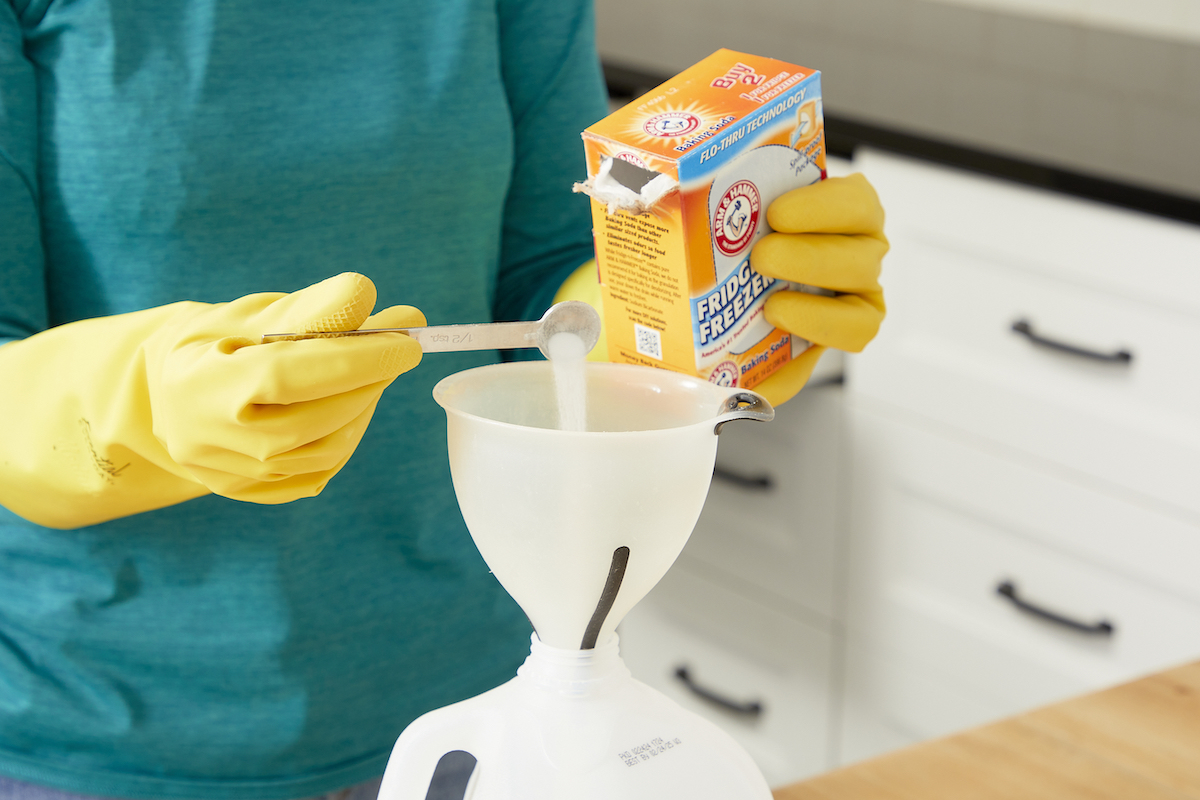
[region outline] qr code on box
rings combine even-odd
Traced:
[[[657,330],[635,323],[636,349],[638,353],[662,361],[662,352],[661,333]]]

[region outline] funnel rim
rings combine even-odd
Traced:
[[[562,429],[511,423],[443,406],[446,412],[465,419],[475,420],[492,425],[524,431],[543,431],[546,435],[567,436],[645,436],[646,434],[675,432],[696,428],[713,427],[715,419],[680,425],[632,430],[597,430],[571,431]]]
[[[714,394],[714,405],[712,417],[682,424],[631,430],[593,430],[575,431],[509,422],[452,407],[444,402],[448,385],[461,380],[465,380],[465,376],[489,371],[522,369],[541,372],[552,370],[551,361],[537,361],[496,363],[470,368],[447,376],[438,381],[432,391],[432,397],[447,414],[470,420],[475,420],[497,426],[524,431],[541,431],[548,435],[567,436],[643,436],[648,433],[680,431],[712,426],[720,411],[720,404],[735,394],[748,390],[737,387],[724,387],[685,373],[640,365],[605,362],[587,362],[585,369],[593,371],[634,372],[645,375],[651,370],[658,377],[694,386],[712,390]]]

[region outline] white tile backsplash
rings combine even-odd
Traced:
[[[1193,0],[1118,0],[1087,0],[1084,21],[1098,27],[1173,38],[1189,38],[1181,27],[1187,6],[1195,4]]]
[[[1180,32],[1183,37],[1193,41],[1200,41],[1200,2],[1190,2],[1184,9],[1180,25]]]
[[[945,135],[950,132],[956,143],[973,146],[1007,155],[1016,155],[1013,142],[1020,141],[1033,124],[1035,87],[1017,76],[986,69],[981,69],[962,80],[956,81],[947,99],[947,107],[953,110],[953,118],[938,131],[929,131],[930,136]],[[979,97],[986,97],[988,102],[980,102]]]
[[[1194,0],[932,0],[947,5],[963,6],[986,11],[1015,14],[1180,40],[1200,42],[1200,5]]]
[[[1135,143],[1131,134],[1128,113],[1122,118],[1115,118],[1111,97],[1103,92],[1082,91],[1049,84],[1035,87],[1033,98],[1030,135],[1039,141],[1040,152],[1056,163],[1073,170],[1085,172],[1096,172],[1094,165],[1108,165],[1121,160],[1122,155]],[[1063,125],[1063,119],[1071,119],[1072,126]],[[1080,136],[1077,131],[1087,132]]]
[[[736,7],[722,0],[597,0],[597,26],[601,55],[612,63],[669,76],[723,46],[766,55],[823,70],[826,110],[829,114],[1041,163],[1200,199],[1200,88],[1200,0],[992,0],[745,0]],[[1170,37],[1154,31],[1168,26],[1198,29],[1190,39],[1176,31]]]
[[[1180,79],[1179,90],[1182,97],[1200,98],[1200,47],[1186,47],[1182,49],[1180,69]]]
[[[1012,15],[993,15],[992,37],[987,54],[988,61],[1002,73],[1035,82],[1068,83],[1078,78],[1087,30],[1078,26],[1048,23],[1043,19]]]
[[[1177,42],[1158,41],[1155,46],[1147,47],[1144,39],[1119,32],[1094,28],[1085,30],[1079,64],[1081,84],[1130,97],[1149,95],[1170,99],[1177,92],[1181,73],[1182,53],[1185,47]]]
[[[968,9],[924,3],[912,4],[907,18],[907,29],[904,33],[906,41],[916,48],[930,54],[941,54],[968,61],[982,60],[993,34],[992,27],[993,17]]]

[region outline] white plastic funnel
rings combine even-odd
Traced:
[[[702,509],[712,475],[720,425],[734,419],[771,419],[775,413],[760,395],[663,370],[629,365],[590,363],[586,366],[587,431],[560,431],[552,367],[547,361],[486,366],[452,375],[435,386],[434,398],[447,412],[450,467],[460,508],[476,545],[498,580],[527,613],[542,643],[561,649],[588,649],[607,642],[621,619],[662,577],[681,551]]]

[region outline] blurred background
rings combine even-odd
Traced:
[[[621,627],[622,650],[634,674],[727,729],[744,744],[775,786],[875,755],[1200,658],[1200,42],[1200,0],[640,0],[597,0],[598,42],[615,107],[724,46],[821,70],[830,175],[862,171],[882,196],[891,248],[882,271],[889,312],[877,339],[861,354],[827,353],[809,386],[768,425],[731,426],[722,434],[717,471],[701,521],[676,565]]]
[[[761,54],[823,70],[826,113],[834,136],[838,122],[869,125],[1174,194],[1200,202],[1200,2],[1193,0],[745,0],[735,4],[712,0],[600,0],[596,6],[600,55],[623,88],[639,88],[631,73],[667,78],[721,47]],[[847,134],[862,133],[850,125]]]

